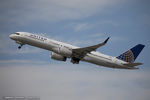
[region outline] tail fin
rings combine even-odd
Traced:
[[[117,58],[130,63],[134,62],[137,57],[145,46],[146,45],[139,44],[137,45],[124,53],[117,57],[115,58]]]

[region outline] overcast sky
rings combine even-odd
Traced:
[[[90,100],[149,100],[150,96],[150,62],[149,58],[150,44],[150,23],[149,0],[1,0],[0,3],[0,56],[0,99],[4,96],[40,96],[41,100]],[[26,45],[20,50],[17,49],[18,44],[8,38],[10,34],[18,31],[32,32],[34,33],[43,34],[48,37],[74,45],[82,47],[96,44],[101,42],[110,36],[111,37],[107,44],[103,47],[98,49],[99,52],[113,56],[118,56],[125,51],[140,43],[145,45],[147,45],[135,61],[144,63],[139,70],[127,70],[104,68],[104,67],[82,62],[78,65],[71,64],[69,59],[65,62],[54,61],[50,57],[50,52],[48,51]]]

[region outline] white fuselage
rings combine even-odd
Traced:
[[[16,43],[18,43],[22,45],[26,44],[30,45],[44,49],[51,51],[68,58],[71,58],[72,53],[72,49],[75,49],[80,47],[72,46],[72,45],[61,42],[54,40],[38,35],[26,32],[19,32],[18,31],[19,35],[13,34],[10,35],[10,38],[16,41]],[[99,65],[112,68],[116,68],[131,69],[126,66],[122,64],[126,64],[127,62],[120,60],[115,57],[110,56],[102,54],[98,52],[93,51],[90,53],[86,54],[86,56],[82,59],[80,60],[84,61]]]

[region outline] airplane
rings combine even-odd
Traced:
[[[68,57],[69,58],[70,58],[72,63],[75,64],[79,64],[80,61],[83,61],[102,66],[110,68],[127,69],[137,69],[139,68],[135,66],[142,65],[142,63],[136,62],[136,63],[134,62],[142,50],[145,46],[146,45],[140,44],[139,44],[132,48],[128,50],[119,56],[118,57],[114,57],[107,55],[105,55],[96,51],[98,48],[103,46],[108,42],[109,38],[109,37],[103,42],[92,46],[84,47],[82,48],[65,43],[54,40],[43,36],[27,32],[16,32],[12,34],[9,37],[13,40],[18,44],[19,44],[18,49],[21,49],[22,46],[26,44],[40,48],[51,51],[51,55],[50,53],[52,59],[60,61],[66,61]]]

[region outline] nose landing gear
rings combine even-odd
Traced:
[[[19,44],[18,49],[21,49],[22,46],[25,45],[25,44],[19,41],[16,41],[17,44]]]
[[[18,49],[22,49],[20,48],[24,45],[22,43],[19,47],[18,45]]]

